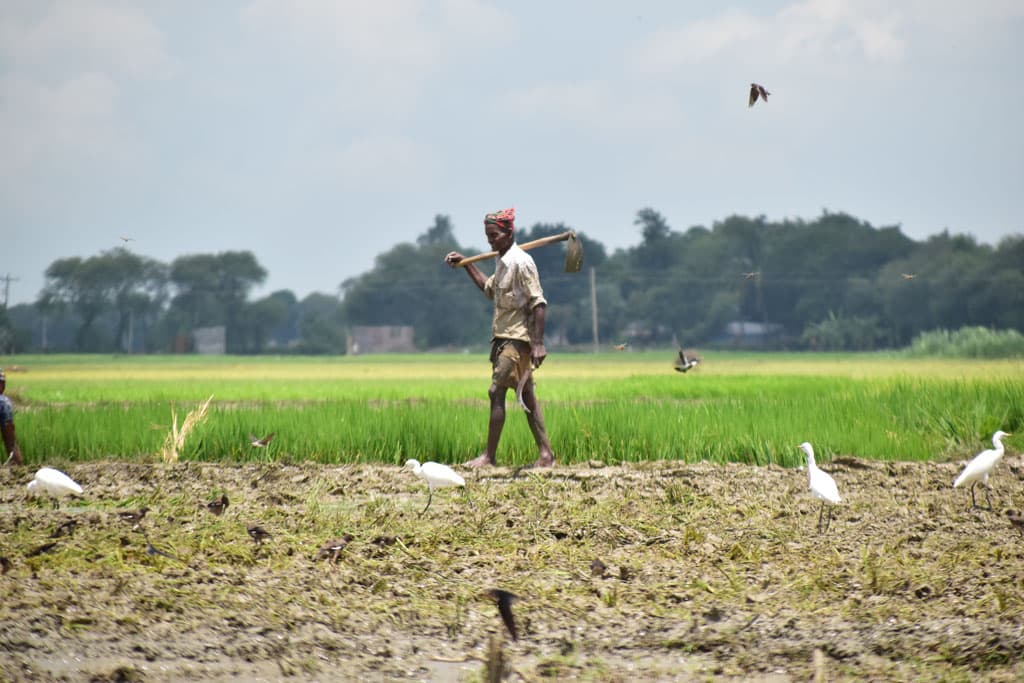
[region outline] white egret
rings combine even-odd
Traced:
[[[817,468],[815,461],[813,448],[809,442],[803,442],[799,446],[805,453],[807,457],[807,466],[809,478],[809,485],[812,495],[822,501],[821,508],[819,512],[818,531],[822,532],[822,516],[827,502],[829,512],[824,531],[827,531],[830,525],[832,513],[831,506],[841,502],[837,486],[833,478],[827,473]]]
[[[416,459],[408,459],[405,464],[405,469],[410,469],[419,477],[428,483],[429,491],[427,504],[420,514],[425,513],[432,500],[432,493],[435,488],[456,487],[465,487],[465,479],[448,466],[434,462],[426,462],[421,465]]]
[[[995,448],[983,451],[974,457],[967,465],[955,481],[953,485],[955,488],[967,483],[971,483],[972,508],[977,507],[974,492],[975,485],[980,479],[985,486],[986,499],[989,505],[989,510],[993,510],[989,494],[988,480],[992,471],[1001,459],[1004,453],[1004,447],[1001,441],[1002,438],[1011,434],[1000,430],[995,432],[992,438],[992,442]]]
[[[38,470],[33,480],[26,485],[29,491],[34,493],[45,492],[57,498],[71,494],[81,495],[83,491],[82,487],[64,473],[56,469],[48,467],[44,467]]]

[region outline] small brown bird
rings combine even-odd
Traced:
[[[629,345],[627,341],[623,343],[614,345],[613,348],[618,351],[623,351],[627,349]]]
[[[0,574],[7,574],[13,566],[11,561],[5,556],[0,556]]]
[[[120,511],[117,513],[120,518],[129,523],[135,524],[141,521],[149,510],[149,507],[142,507],[137,510],[132,510]]]
[[[748,106],[751,107],[755,104],[759,96],[766,102],[770,93],[762,86],[756,83],[751,83]]]
[[[679,349],[678,356],[674,365],[674,369],[678,372],[682,372],[684,373],[698,365],[700,361],[696,356],[687,356],[683,349]]]
[[[209,511],[215,515],[219,516],[225,511],[229,504],[229,500],[226,494],[222,494],[220,498],[206,503],[205,506]]]
[[[250,433],[248,436],[250,444],[254,447],[261,448],[266,447],[274,437],[276,433],[271,433],[266,436],[262,438],[258,438],[254,435]]]
[[[902,273],[901,276],[904,280],[911,280],[915,279],[916,275],[917,274],[907,273]]]
[[[51,538],[58,538],[64,536],[71,536],[76,529],[78,524],[78,521],[74,519],[69,519],[57,526],[51,534]]]
[[[261,545],[266,541],[272,537],[272,535],[260,526],[255,524],[247,526],[247,532],[257,545]]]
[[[604,562],[598,558],[595,558],[590,565],[592,576],[599,578],[604,578],[606,574],[607,568]]]
[[[1013,510],[1006,510],[1006,515],[1011,523],[1020,533],[1023,538],[1024,536],[1024,515],[1021,511]]]
[[[518,596],[510,592],[501,589],[493,588],[485,591],[481,596],[495,601],[500,615],[513,640],[517,641],[517,633],[511,606],[512,602],[518,598]]]
[[[341,552],[354,537],[350,534],[345,534],[340,537],[327,542],[319,549],[315,559],[318,560],[328,559],[333,562],[337,562]]]
[[[45,543],[35,548],[27,553],[25,557],[34,557],[46,553],[50,551],[58,545],[58,541],[52,541],[54,542]]]

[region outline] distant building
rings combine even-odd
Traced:
[[[718,341],[727,341],[736,346],[760,346],[778,338],[783,333],[783,325],[775,323],[765,323],[753,321],[733,321],[726,324],[725,333]]]
[[[417,351],[413,341],[414,326],[353,326],[347,340],[347,353],[351,355],[387,353],[409,353]]]
[[[195,353],[203,355],[224,355],[226,351],[226,326],[212,326],[214,327],[197,328],[192,331],[192,347]]]

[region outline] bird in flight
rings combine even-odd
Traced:
[[[119,236],[119,237],[123,242],[127,244],[128,242],[135,241],[133,237],[123,236]]]
[[[762,86],[756,83],[751,83],[748,106],[752,107],[759,97],[766,102],[770,93]]]
[[[500,616],[514,641],[518,641],[517,632],[511,607],[512,602],[518,598],[518,596],[508,591],[495,588],[486,590],[483,594],[483,597],[488,598],[496,602]]]
[[[760,275],[760,271],[753,271],[744,273],[744,277],[746,280],[757,279]]]
[[[917,274],[907,273],[902,273],[901,275],[902,279],[907,280],[911,280],[915,279],[916,275]]]
[[[673,368],[678,372],[682,372],[684,373],[698,365],[700,361],[695,357],[688,357],[685,353],[683,349],[679,349],[677,358]]]
[[[205,504],[205,506],[212,514],[219,516],[225,511],[229,503],[228,497],[223,493],[220,498],[211,501]]]
[[[629,345],[627,341],[623,343],[614,345],[613,348],[618,351],[623,351],[627,349]]]
[[[259,438],[254,435],[250,433],[248,436],[250,444],[254,447],[261,448],[267,446],[277,433],[271,433],[267,435],[262,438]]]

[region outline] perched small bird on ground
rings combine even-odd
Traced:
[[[212,514],[219,516],[225,511],[229,504],[229,500],[226,494],[222,494],[220,498],[211,501],[205,504],[205,506]]]
[[[698,365],[700,361],[695,357],[688,357],[683,349],[679,349],[675,363],[673,368],[678,372],[682,372],[684,373]]]
[[[985,487],[986,499],[988,503],[988,509],[993,510],[989,494],[989,488],[988,480],[991,473],[1004,455],[1004,447],[1001,441],[1002,438],[1011,434],[998,429],[992,437],[993,448],[981,452],[970,461],[955,481],[953,485],[955,488],[967,483],[971,483],[972,508],[978,507],[976,503],[974,489],[976,484],[980,479]]]
[[[590,563],[591,573],[593,577],[603,578],[606,574],[607,568],[604,562],[597,558],[596,558]]]
[[[420,514],[424,514],[431,504],[433,488],[456,487],[465,487],[465,481],[462,476],[457,473],[448,466],[434,462],[426,462],[421,465],[418,460],[410,459],[405,462],[404,468],[411,470],[419,477],[427,482],[429,489],[427,504]]]
[[[748,105],[750,108],[754,105],[759,97],[766,102],[770,93],[762,86],[756,83],[751,83]]]
[[[74,519],[69,519],[57,526],[51,534],[51,538],[58,538],[64,536],[71,536],[77,527],[78,521]]]
[[[262,438],[259,438],[254,435],[250,433],[248,436],[250,444],[254,447],[261,448],[267,446],[277,433],[271,433],[267,435]]]
[[[318,560],[328,559],[333,562],[337,562],[341,552],[354,537],[350,534],[345,534],[339,538],[327,542],[319,549],[315,559]]]
[[[52,541],[41,545],[26,553],[26,557],[34,557],[48,552],[54,548],[58,545],[58,541]]]
[[[48,467],[42,467],[36,474],[33,480],[26,485],[29,491],[35,493],[44,492],[58,498],[68,495],[83,495],[83,488],[61,471]]]
[[[8,573],[12,566],[12,562],[5,556],[1,556],[0,559],[0,574],[4,574]]]
[[[1021,511],[1013,510],[1006,510],[1006,515],[1011,523],[1020,533],[1023,539],[1024,537],[1024,515]]]
[[[827,502],[829,512],[824,531],[827,531],[830,525],[832,513],[832,506],[841,502],[836,483],[829,474],[817,468],[814,457],[813,447],[807,441],[798,446],[806,453],[810,488],[812,495],[822,501],[821,508],[819,512],[818,531],[822,533],[822,516]]]
[[[500,615],[513,640],[517,641],[518,637],[511,606],[512,602],[518,598],[518,596],[502,589],[492,588],[483,592],[482,597],[488,598],[496,602],[498,609]]]
[[[271,534],[260,526],[254,524],[247,527],[247,532],[257,545],[262,545],[267,540],[271,538]]]
[[[136,510],[132,510],[120,511],[117,513],[120,518],[129,523],[135,524],[141,521],[149,510],[149,507],[142,507]]]

